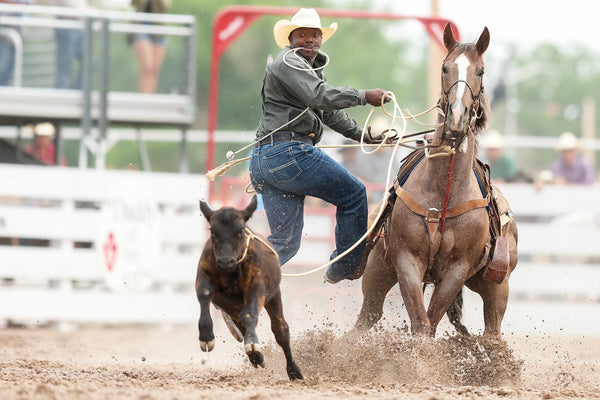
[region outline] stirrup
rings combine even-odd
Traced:
[[[491,283],[501,284],[507,274],[510,258],[508,242],[504,236],[498,236],[493,245],[490,252],[490,257],[483,273],[484,280]]]

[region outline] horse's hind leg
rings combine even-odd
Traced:
[[[388,292],[398,281],[395,272],[390,263],[381,256],[381,245],[379,244],[372,251],[362,278],[362,283],[363,303],[356,322],[354,326],[354,330],[361,331],[366,331],[379,321],[382,316],[384,302]]]
[[[466,336],[470,336],[468,329],[462,324],[463,308],[463,290],[462,287],[454,300],[448,309],[446,313],[451,323],[454,327],[458,333]]]
[[[478,273],[466,283],[469,288],[479,294],[483,301],[483,308],[485,329],[483,333],[501,337],[501,324],[507,307],[509,290],[508,277],[500,284],[491,283],[484,280],[481,273]]]
[[[289,327],[284,317],[280,290],[278,289],[276,294],[265,304],[265,309],[266,309],[271,321],[271,329],[275,337],[276,341],[283,350],[286,361],[286,371],[290,380],[303,379],[303,376],[300,369],[295,362],[293,358],[290,343]]]

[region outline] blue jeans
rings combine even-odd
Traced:
[[[82,89],[83,57],[83,31],[76,29],[64,29],[58,28],[54,30],[57,43],[56,54],[56,71],[55,88]],[[72,78],[73,64],[74,60],[78,61],[78,68],[76,76]]]
[[[333,159],[319,149],[305,143],[296,141],[283,141],[256,147],[253,151],[250,162],[250,174],[253,186],[262,197],[271,232],[269,239],[279,256],[280,264],[284,264],[295,255],[300,247],[303,225],[303,213],[305,196],[311,196],[321,199],[336,206],[335,249],[330,258],[332,259],[352,246],[367,230],[368,209],[366,191],[364,184]],[[327,268],[327,275],[337,281],[351,276],[358,267],[365,248],[365,240],[347,255]]]

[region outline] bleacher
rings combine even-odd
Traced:
[[[103,146],[88,145],[95,140],[102,140],[110,135],[110,126],[117,124],[136,127],[149,126],[161,126],[177,128],[185,132],[195,120],[196,20],[192,15],[151,14],[111,11],[95,9],[84,10],[60,7],[0,4],[0,35],[16,44],[15,70],[10,86],[0,86],[0,125],[19,126],[45,121],[53,122],[58,128],[56,141],[60,142],[60,127],[64,124],[81,125],[82,144],[101,159]],[[156,33],[167,36],[171,40],[166,52],[173,52],[181,71],[172,71],[178,80],[176,85],[161,93],[149,94],[137,93],[137,85],[132,82],[128,91],[115,90],[113,81],[118,73],[118,66],[136,65],[135,55],[131,49],[118,53],[114,51],[117,40],[123,48],[128,34],[136,32]],[[53,88],[56,53],[53,33],[55,28],[81,29],[84,34],[84,55],[81,67],[83,83],[81,90]],[[92,135],[93,128],[99,130],[100,139]],[[143,24],[143,22],[160,22],[160,25]],[[19,29],[23,35],[14,34]]]

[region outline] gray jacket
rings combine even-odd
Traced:
[[[342,109],[354,106],[367,104],[364,90],[359,90],[349,87],[333,87],[326,82],[322,70],[314,71],[306,71],[311,66],[300,56],[290,52],[286,57],[287,63],[305,70],[299,70],[292,68],[284,62],[283,57],[290,49],[289,45],[283,49],[274,61],[267,65],[263,78],[261,94],[262,100],[262,115],[256,137],[261,138],[297,116],[308,107],[311,108],[297,120],[281,129],[283,131],[292,131],[307,135],[312,134],[315,144],[321,140],[324,124],[348,138],[356,140],[360,140],[362,129],[355,120],[346,113]],[[315,68],[322,66],[326,62],[325,56],[318,54],[315,61]]]

